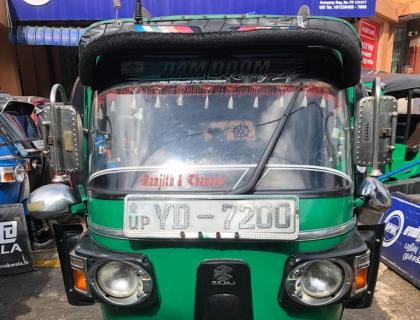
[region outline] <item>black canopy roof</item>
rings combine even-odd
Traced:
[[[377,71],[362,69],[362,73],[361,78],[364,83],[368,83],[372,82],[376,77],[380,77],[383,87],[385,94],[389,94],[394,96],[398,98],[407,97],[409,90],[414,89],[413,96],[416,97],[420,97],[420,74],[412,74],[390,73],[385,72],[381,71]]]
[[[128,51],[144,54],[151,53],[156,55],[173,53],[184,54],[192,52],[215,53],[252,50],[256,52],[264,53],[270,50],[292,50],[296,48],[316,49],[325,48],[339,53],[338,61],[342,61],[342,66],[340,72],[335,72],[335,76],[339,81],[342,87],[351,87],[359,83],[361,67],[360,41],[353,27],[345,21],[333,18],[308,17],[260,16],[230,16],[223,18],[219,16],[164,17],[145,20],[145,25],[135,25],[133,19],[100,22],[87,29],[80,42],[79,49],[79,74],[82,84],[90,86],[95,85],[95,71],[98,57],[110,55],[117,56]],[[187,27],[190,32],[174,32],[173,30],[180,27]],[[327,69],[331,64],[326,64]]]

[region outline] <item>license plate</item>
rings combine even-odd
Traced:
[[[299,233],[299,210],[297,197],[287,196],[194,196],[174,195],[169,197],[165,195],[127,195],[125,199],[124,212],[124,236],[131,238],[180,239],[237,239],[260,240],[296,240]]]

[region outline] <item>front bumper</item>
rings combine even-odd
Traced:
[[[247,320],[261,318],[258,316],[252,317],[257,312],[253,306],[255,299],[263,299],[267,304],[277,300],[277,306],[270,306],[270,308],[284,309],[289,315],[290,320],[296,318],[292,315],[297,309],[299,313],[304,309],[310,310],[316,314],[318,307],[303,306],[290,298],[284,289],[285,277],[292,268],[298,264],[311,259],[324,259],[337,258],[345,260],[351,265],[355,257],[370,252],[370,265],[367,280],[367,287],[356,293],[350,289],[339,299],[334,301],[330,306],[337,305],[353,308],[364,308],[370,306],[375,288],[383,230],[382,226],[365,226],[360,228],[358,232],[354,232],[344,243],[333,249],[321,252],[303,253],[289,256],[282,270],[277,270],[280,275],[283,271],[283,281],[277,284],[278,292],[278,297],[261,297],[255,297],[255,277],[259,270],[252,266],[248,266],[247,261],[235,259],[214,259],[210,255],[211,260],[200,259],[199,265],[195,267],[195,304],[192,299],[182,302],[194,305],[194,319],[199,320],[205,319],[224,320],[228,314],[230,319]],[[157,279],[152,263],[159,265],[159,261],[138,253],[134,254],[118,253],[105,249],[97,245],[87,233],[80,238],[81,229],[78,234],[74,226],[67,231],[65,226],[57,226],[55,231],[67,296],[70,304],[77,305],[91,304],[97,301],[103,304],[103,310],[108,310],[109,314],[119,315],[132,313],[140,316],[150,317],[152,310],[157,310],[169,299],[180,299],[175,292],[170,296],[163,294],[161,298],[158,291],[159,285],[165,285],[169,278],[176,283],[182,280],[166,275],[160,275]],[[154,290],[148,299],[138,305],[127,307],[117,307],[99,295],[94,286],[94,275],[89,273],[89,268],[96,262],[102,260],[117,260],[121,261],[134,260],[151,274],[154,282]],[[73,256],[81,257],[86,263],[84,269],[88,286],[88,293],[79,293],[74,287],[70,257],[71,250]],[[221,286],[215,287],[211,278],[218,267],[219,276],[228,273]],[[237,291],[228,276],[233,276],[241,280],[242,285]],[[330,310],[327,306],[321,306],[319,310]],[[178,285],[191,286],[191,282]],[[178,265],[182,265],[182,261],[178,261]],[[156,246],[155,251],[161,250]],[[194,250],[187,253],[192,255]],[[175,253],[177,249],[173,249],[175,259]],[[336,316],[330,319],[338,319]],[[162,250],[171,250],[167,248]]]

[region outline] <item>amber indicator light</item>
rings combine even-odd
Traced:
[[[363,268],[359,270],[358,271],[355,281],[356,287],[356,291],[361,289],[365,288],[367,284],[367,280],[368,268]]]
[[[74,286],[77,290],[87,293],[87,283],[85,275],[83,271],[81,270],[76,269],[72,269],[73,274]]]

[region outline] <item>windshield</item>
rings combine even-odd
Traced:
[[[141,191],[211,191],[232,190],[246,183],[261,157],[277,125],[299,84],[263,83],[236,83],[198,82],[176,82],[117,85],[96,95],[91,120],[91,141],[94,146],[91,150],[90,187],[122,192]],[[322,82],[305,82],[300,90],[288,121],[267,165],[263,176],[255,190],[292,190],[348,188],[351,184],[348,117],[344,93]]]

